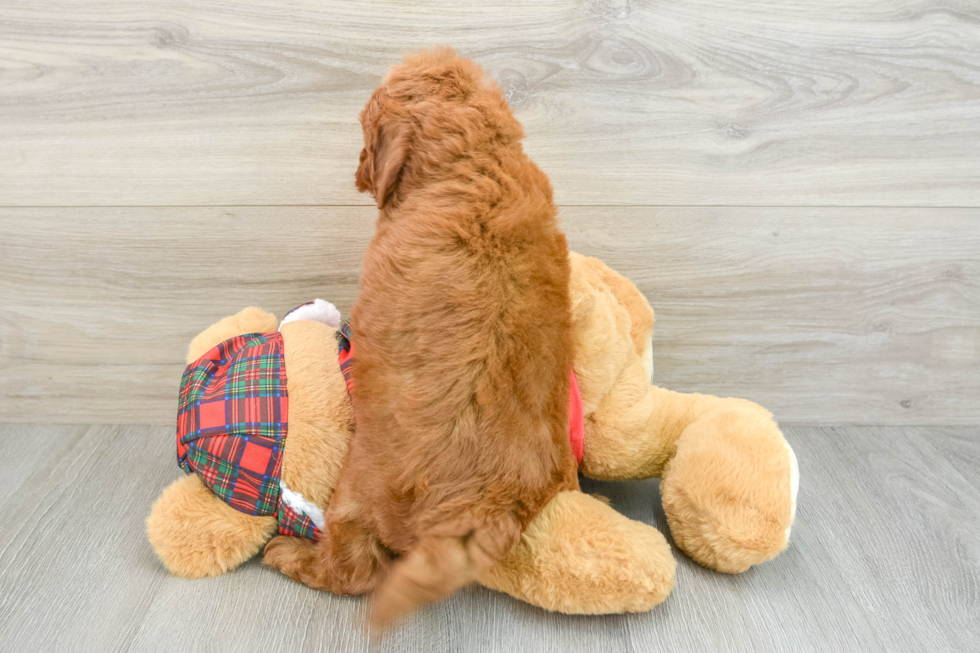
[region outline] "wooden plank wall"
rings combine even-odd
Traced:
[[[451,43],[498,78],[527,133],[527,151],[552,178],[573,248],[602,258],[635,280],[657,310],[656,381],[670,388],[749,397],[766,405],[785,423],[980,424],[980,6],[972,0],[911,0],[670,3],[628,0],[480,2],[354,3],[331,0],[130,3],[120,0],[0,3],[0,421],[171,423],[185,344],[207,324],[250,303],[281,311],[317,295],[348,309],[355,295],[359,259],[373,226],[370,199],[356,193],[351,180],[361,142],[357,114],[386,68],[402,53],[433,43]]]

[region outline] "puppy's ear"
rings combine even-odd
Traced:
[[[373,159],[366,147],[361,149],[359,163],[355,176],[355,181],[358,191],[363,192],[373,192]]]
[[[407,159],[412,146],[413,134],[410,125],[406,120],[398,123],[379,126],[374,156],[374,174],[373,193],[379,208],[383,208],[398,185],[402,169]]]
[[[374,94],[361,115],[361,121],[364,133],[365,147],[361,150],[359,166],[356,175],[356,183],[359,190],[372,192],[379,208],[383,208],[397,187],[401,172],[410,152],[414,138],[414,129],[410,120],[397,115],[391,111],[383,87]]]

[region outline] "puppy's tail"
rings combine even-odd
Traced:
[[[374,595],[370,624],[373,630],[377,631],[404,615],[423,605],[441,600],[465,585],[476,580],[483,571],[490,568],[517,544],[521,534],[520,525],[514,517],[508,515],[466,530],[453,528],[455,532],[466,531],[463,536],[430,534],[421,538],[412,549],[394,564],[386,580]]]

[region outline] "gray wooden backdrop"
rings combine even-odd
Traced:
[[[317,295],[348,309],[355,295],[359,260],[372,228],[371,201],[352,186],[361,136],[356,115],[386,68],[404,52],[434,43],[451,43],[498,78],[528,134],[527,150],[552,178],[573,248],[600,257],[635,280],[657,310],[656,381],[674,389],[746,396],[769,406],[782,422],[829,424],[967,424],[980,422],[980,7],[976,0],[827,0],[670,2],[631,0],[356,2],[337,0],[220,1],[0,0],[0,421],[172,424],[184,348],[192,336],[213,321],[252,303],[280,312]]]

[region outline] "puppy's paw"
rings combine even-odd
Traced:
[[[265,546],[263,562],[268,565],[277,569],[294,580],[315,588],[321,589],[315,582],[313,571],[316,566],[317,554],[317,545],[311,541],[294,537],[276,536]]]

